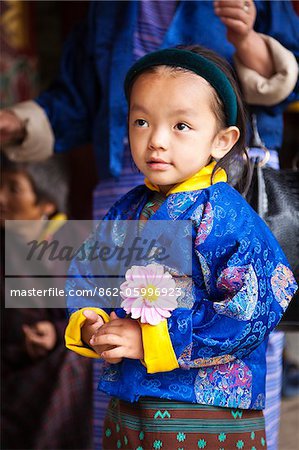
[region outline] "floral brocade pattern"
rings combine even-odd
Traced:
[[[290,269],[283,264],[279,263],[276,267],[271,278],[271,284],[273,292],[277,301],[283,310],[285,311],[291,298],[292,298],[295,284],[295,279]]]
[[[106,368],[100,382],[99,388],[110,395],[129,402],[135,402],[141,397],[152,397],[188,403],[248,409],[263,409],[265,401],[265,360],[266,338],[278,323],[283,311],[297,288],[284,255],[267,227],[237,192],[225,183],[218,183],[200,191],[170,194],[157,210],[147,221],[147,227],[151,227],[151,221],[192,221],[192,239],[189,258],[192,264],[192,276],[181,268],[178,278],[181,282],[182,294],[178,299],[178,306],[167,320],[168,333],[179,367],[155,373],[148,373],[146,367],[139,361],[126,358],[120,363]],[[134,219],[138,221],[140,212],[148,200],[148,188],[139,186],[117,203],[104,220]],[[80,266],[80,261],[73,261],[71,268],[73,289],[93,288],[99,281],[76,276],[93,272],[90,266]],[[170,245],[180,248],[181,240],[174,234],[169,238]],[[75,308],[79,299],[69,296],[69,306]],[[135,215],[130,205],[136,205]],[[160,358],[166,357],[162,350]],[[170,265],[165,261],[165,268]]]
[[[213,210],[211,205],[208,201],[204,210],[202,209],[200,217],[201,220],[198,228],[197,235],[195,241],[195,245],[197,246],[202,243],[204,242],[211,232],[213,225]],[[195,214],[195,219],[197,219],[197,217]],[[192,218],[193,220],[193,215]],[[199,221],[199,216],[198,219]]]
[[[192,348],[193,346],[191,342],[184,350],[178,358],[178,362],[181,367],[185,369],[204,367],[211,366],[219,365],[227,363],[232,361],[236,358],[232,355],[224,355],[216,357],[208,358],[198,358],[192,359]]]
[[[217,366],[201,368],[198,372],[195,384],[195,391],[197,402],[199,403],[212,405],[216,403],[220,406],[227,407],[237,407],[243,409],[249,408],[251,402],[252,380],[252,374],[250,370],[244,362],[238,360]]]
[[[226,295],[224,301],[220,302],[214,302],[214,308],[217,313],[227,315],[228,317],[232,317],[238,320],[249,320],[253,315],[258,299],[258,283],[256,275],[252,266],[250,265],[246,267],[228,267],[223,271],[217,281],[217,286],[220,292],[224,292]]]
[[[182,214],[195,204],[201,191],[194,191],[192,192],[187,192],[183,195],[177,194],[179,195],[171,195],[168,197],[167,206],[167,212],[170,218],[170,219],[175,220]]]
[[[211,271],[209,267],[208,263],[204,256],[196,250],[195,251],[195,252],[199,260],[201,266],[201,270],[205,286],[206,289],[209,294],[211,291]]]

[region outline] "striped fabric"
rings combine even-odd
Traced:
[[[102,440],[103,426],[109,401],[109,397],[103,393],[98,390],[99,379],[100,379],[103,369],[103,363],[99,360],[95,359],[93,363],[93,394],[94,392],[93,404],[94,414],[93,421],[94,431],[93,429],[94,445],[94,450],[102,450]]]
[[[264,427],[263,411],[223,408],[151,398],[141,399],[136,403],[130,403],[112,398],[110,402],[104,426],[103,446],[105,450],[118,449],[153,449],[158,450],[162,449],[185,450],[203,449],[208,450],[230,450],[235,449],[266,450],[266,441]]]
[[[266,359],[267,368],[266,383],[266,408],[264,411],[266,425],[267,445],[268,450],[278,450],[279,438],[280,412],[282,379],[282,357],[284,341],[284,333],[275,331],[270,334],[267,348]]]
[[[174,15],[177,3],[176,1],[170,1],[166,0],[162,1],[147,1],[141,0],[139,7],[139,18],[134,35],[134,48],[133,52],[136,60],[137,59],[143,56],[147,53],[154,51],[161,45],[166,31]]]

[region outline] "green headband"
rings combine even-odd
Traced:
[[[223,103],[227,120],[228,126],[236,125],[237,117],[237,100],[235,92],[230,82],[225,74],[213,62],[206,58],[193,52],[186,50],[171,48],[149,53],[137,61],[129,70],[126,76],[124,87],[127,100],[129,99],[129,88],[134,78],[143,71],[153,66],[165,65],[169,66],[180,67],[187,69],[206,79],[212,86],[213,86]]]

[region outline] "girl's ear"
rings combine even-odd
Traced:
[[[230,127],[220,130],[217,134],[213,141],[213,146],[211,156],[216,159],[220,159],[228,153],[238,140],[240,136],[240,131],[238,127],[234,126],[230,126]]]

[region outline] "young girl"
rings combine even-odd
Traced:
[[[137,269],[138,275],[134,280],[135,266],[126,276],[126,285],[139,286],[139,308],[129,308],[130,298],[123,302],[124,308],[131,316],[96,308],[76,308],[88,305],[88,300],[70,295],[69,299],[73,312],[66,333],[67,347],[86,356],[104,358],[109,364],[98,387],[113,397],[106,418],[104,434],[104,449],[153,449],[266,449],[263,411],[265,400],[265,352],[268,334],[276,326],[296,288],[295,281],[282,252],[269,230],[238,193],[227,184],[227,172],[231,166],[239,164],[245,154],[244,141],[245,129],[243,108],[235,81],[223,60],[210,51],[196,47],[161,50],[142,57],[128,72],[125,83],[125,90],[129,105],[129,138],[133,160],[145,177],[145,185],[135,188],[115,204],[104,220],[174,221],[191,220],[193,229],[191,305],[183,307],[179,296],[177,309],[172,308],[155,324],[142,314],[144,304],[159,305],[159,293],[150,291],[154,277],[141,280],[144,267]],[[68,289],[75,290],[100,285],[91,264],[76,258],[72,264]],[[86,244],[86,249],[92,242],[103,239],[100,225],[94,235]]]

